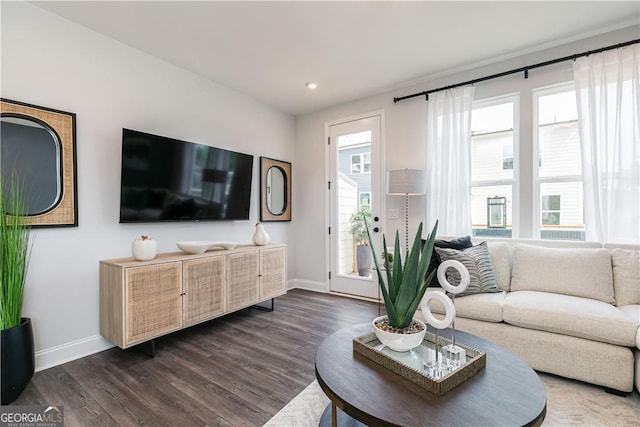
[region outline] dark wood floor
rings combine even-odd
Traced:
[[[115,348],[36,373],[28,387],[13,404],[18,405],[64,405],[65,426],[225,426],[261,426],[315,379],[314,368],[314,351],[322,340],[335,331],[357,323],[368,322],[378,315],[378,304],[343,297],[298,290],[276,299],[274,313],[248,309],[170,335],[156,340],[156,355],[154,359],[135,349],[122,350]]]

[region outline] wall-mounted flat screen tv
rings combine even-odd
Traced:
[[[122,145],[120,223],[180,221],[229,220],[249,220],[253,167],[253,156],[232,151],[145,133],[123,128]]]

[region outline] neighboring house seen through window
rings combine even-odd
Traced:
[[[472,112],[471,153],[471,215],[473,236],[512,237],[533,234],[533,238],[573,240],[584,240],[583,196],[576,100],[573,83],[569,83],[534,89],[530,92],[533,102],[532,117],[521,117],[532,122],[533,143],[523,144],[519,137],[520,119],[519,94],[476,101]],[[489,216],[491,200],[506,198],[506,217],[503,226],[487,226],[495,223]],[[520,230],[519,218],[525,218],[533,224],[533,230]],[[531,165],[521,165],[521,158],[530,159]],[[524,216],[518,217],[518,211]]]
[[[560,225],[561,223],[560,219],[561,207],[561,195],[543,195],[541,199],[541,221],[542,225]]]
[[[540,239],[584,240],[584,221],[582,179],[580,155],[580,145],[575,92],[572,83],[563,85],[537,89],[533,92],[537,115],[534,143],[538,149],[538,156],[541,160],[536,171],[536,189],[540,202],[538,223],[540,228]]]
[[[359,195],[359,199],[360,207],[365,206],[370,206],[371,204],[371,193],[369,192],[361,192]]]
[[[471,208],[472,228],[474,236],[492,236],[511,237],[513,216],[512,211],[513,204],[514,162],[513,154],[514,142],[514,117],[517,98],[512,96],[476,102],[472,111],[471,136]],[[496,210],[488,206],[490,200],[504,197],[506,200],[506,218],[502,218],[500,223],[505,225],[498,227],[489,227],[493,223],[490,212]]]
[[[371,153],[361,153],[359,154],[355,154],[351,155],[351,174],[371,173]]]

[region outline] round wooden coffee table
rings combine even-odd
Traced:
[[[486,352],[486,367],[471,378],[447,393],[438,397],[361,355],[353,351],[352,339],[372,331],[372,325],[368,323],[343,329],[330,336],[317,348],[315,366],[317,381],[331,401],[319,424],[361,425],[358,421],[370,426],[394,425],[403,426],[441,425],[462,426],[466,425],[485,426],[539,426],[546,415],[546,394],[544,385],[534,370],[514,354],[499,346],[476,336],[456,330],[456,341]],[[450,337],[450,331],[442,331],[441,335]]]

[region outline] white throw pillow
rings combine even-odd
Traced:
[[[535,291],[548,292],[595,299],[611,304],[615,303],[614,297],[613,280],[611,257],[608,250],[603,248],[551,248],[520,244],[516,244],[513,251],[513,270],[511,284],[511,291]]]

